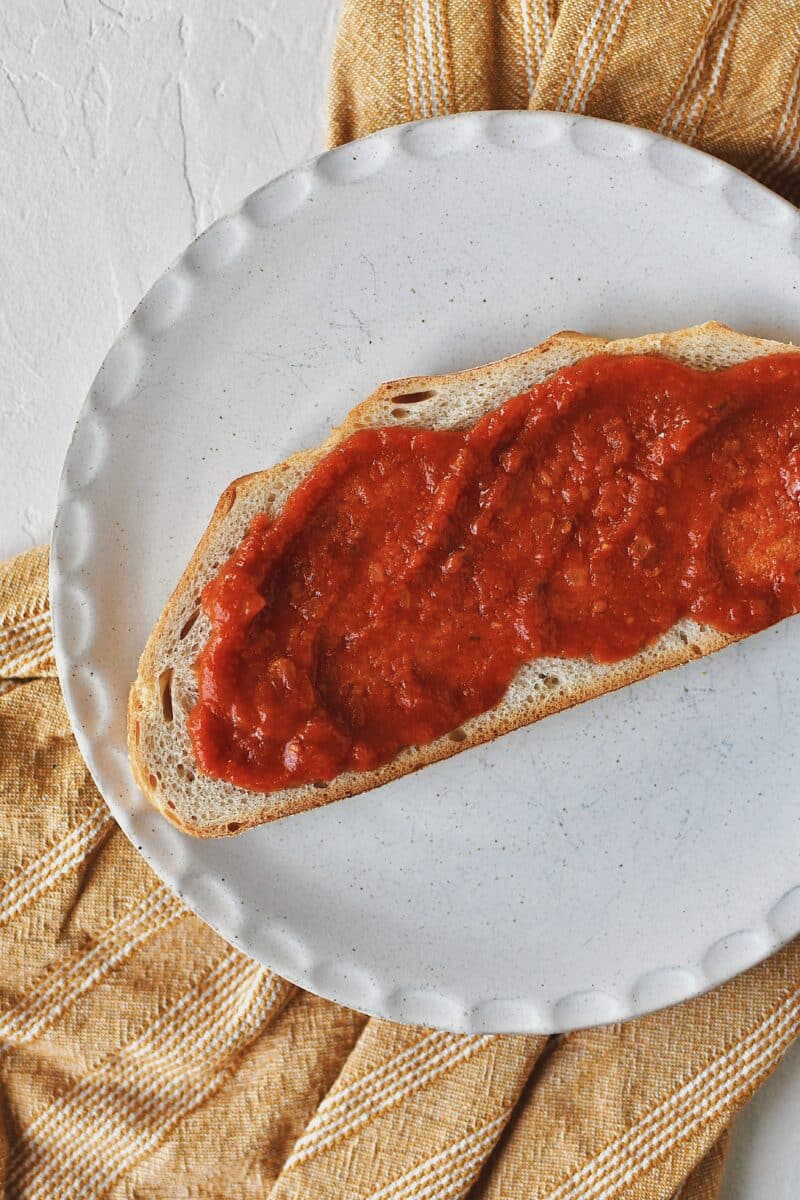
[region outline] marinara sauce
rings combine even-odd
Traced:
[[[384,764],[406,746],[427,743],[498,703],[520,664],[546,654],[613,662],[640,650],[685,616],[732,634],[748,634],[800,610],[800,354],[785,353],[716,371],[690,369],[664,358],[599,356],[563,370],[529,391],[512,398],[465,430],[433,431],[400,426],[358,430],[317,464],[292,495],[278,519],[257,516],[240,546],[202,593],[213,632],[197,663],[199,698],[189,720],[193,749],[204,773],[265,792]]]

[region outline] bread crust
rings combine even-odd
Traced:
[[[272,793],[253,792],[203,775],[194,763],[185,720],[196,696],[194,661],[208,631],[208,620],[199,608],[199,592],[241,540],[256,511],[277,516],[286,498],[317,462],[358,429],[396,424],[424,428],[456,428],[471,424],[478,416],[563,368],[599,353],[659,355],[709,370],[773,353],[798,352],[797,346],[742,335],[715,321],[675,332],[613,341],[569,331],[560,332],[534,348],[500,361],[449,375],[412,377],[382,384],[342,422],[320,446],[295,455],[276,466],[238,478],[223,491],[206,530],[147,641],[130,694],[128,709],[128,748],[135,779],[146,797],[179,829],[199,837],[223,836],[363,792],[552,714],[725,647],[737,639],[687,620],[634,657],[610,665],[542,658],[522,667],[499,706],[464,723],[461,729],[424,745],[404,749],[390,762],[371,771],[344,773],[325,785],[309,784]]]

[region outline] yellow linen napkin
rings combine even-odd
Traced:
[[[330,102],[330,133],[333,143],[351,140],[392,124],[464,110],[523,108],[571,111],[647,127],[724,158],[800,204],[800,4],[795,0],[385,0],[346,0],[334,57]]]
[[[302,992],[225,945],[160,883],[108,815],[76,748],[54,675],[44,548],[0,566],[0,1189],[9,1200],[71,1197],[338,1200],[628,1200],[710,1200],[718,1194],[726,1126],[800,1030],[800,942],[709,995],[639,1021],[559,1038],[457,1035],[373,1020]],[[335,57],[331,104],[332,140],[342,140],[399,120],[463,108],[533,105],[570,108],[661,127],[743,165],[791,196],[798,196],[800,4],[715,0],[696,5],[620,0],[555,5],[551,0],[371,0],[346,2]]]

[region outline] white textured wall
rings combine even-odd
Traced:
[[[75,416],[107,348],[142,294],[192,237],[262,182],[324,147],[326,82],[339,3],[321,0],[7,0],[0,7],[0,559],[48,537],[60,466]]]

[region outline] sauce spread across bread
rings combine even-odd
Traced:
[[[199,697],[188,724],[197,763],[206,775],[265,792],[388,763],[403,747],[427,743],[498,704],[520,665],[543,655],[614,661],[631,656],[686,616],[735,636],[751,633],[800,610],[800,355],[776,354],[717,371],[699,371],[660,357],[600,355],[563,370],[462,430],[362,429],[343,441],[311,470],[275,520],[257,516],[240,546],[202,593],[213,631],[197,662]]]

